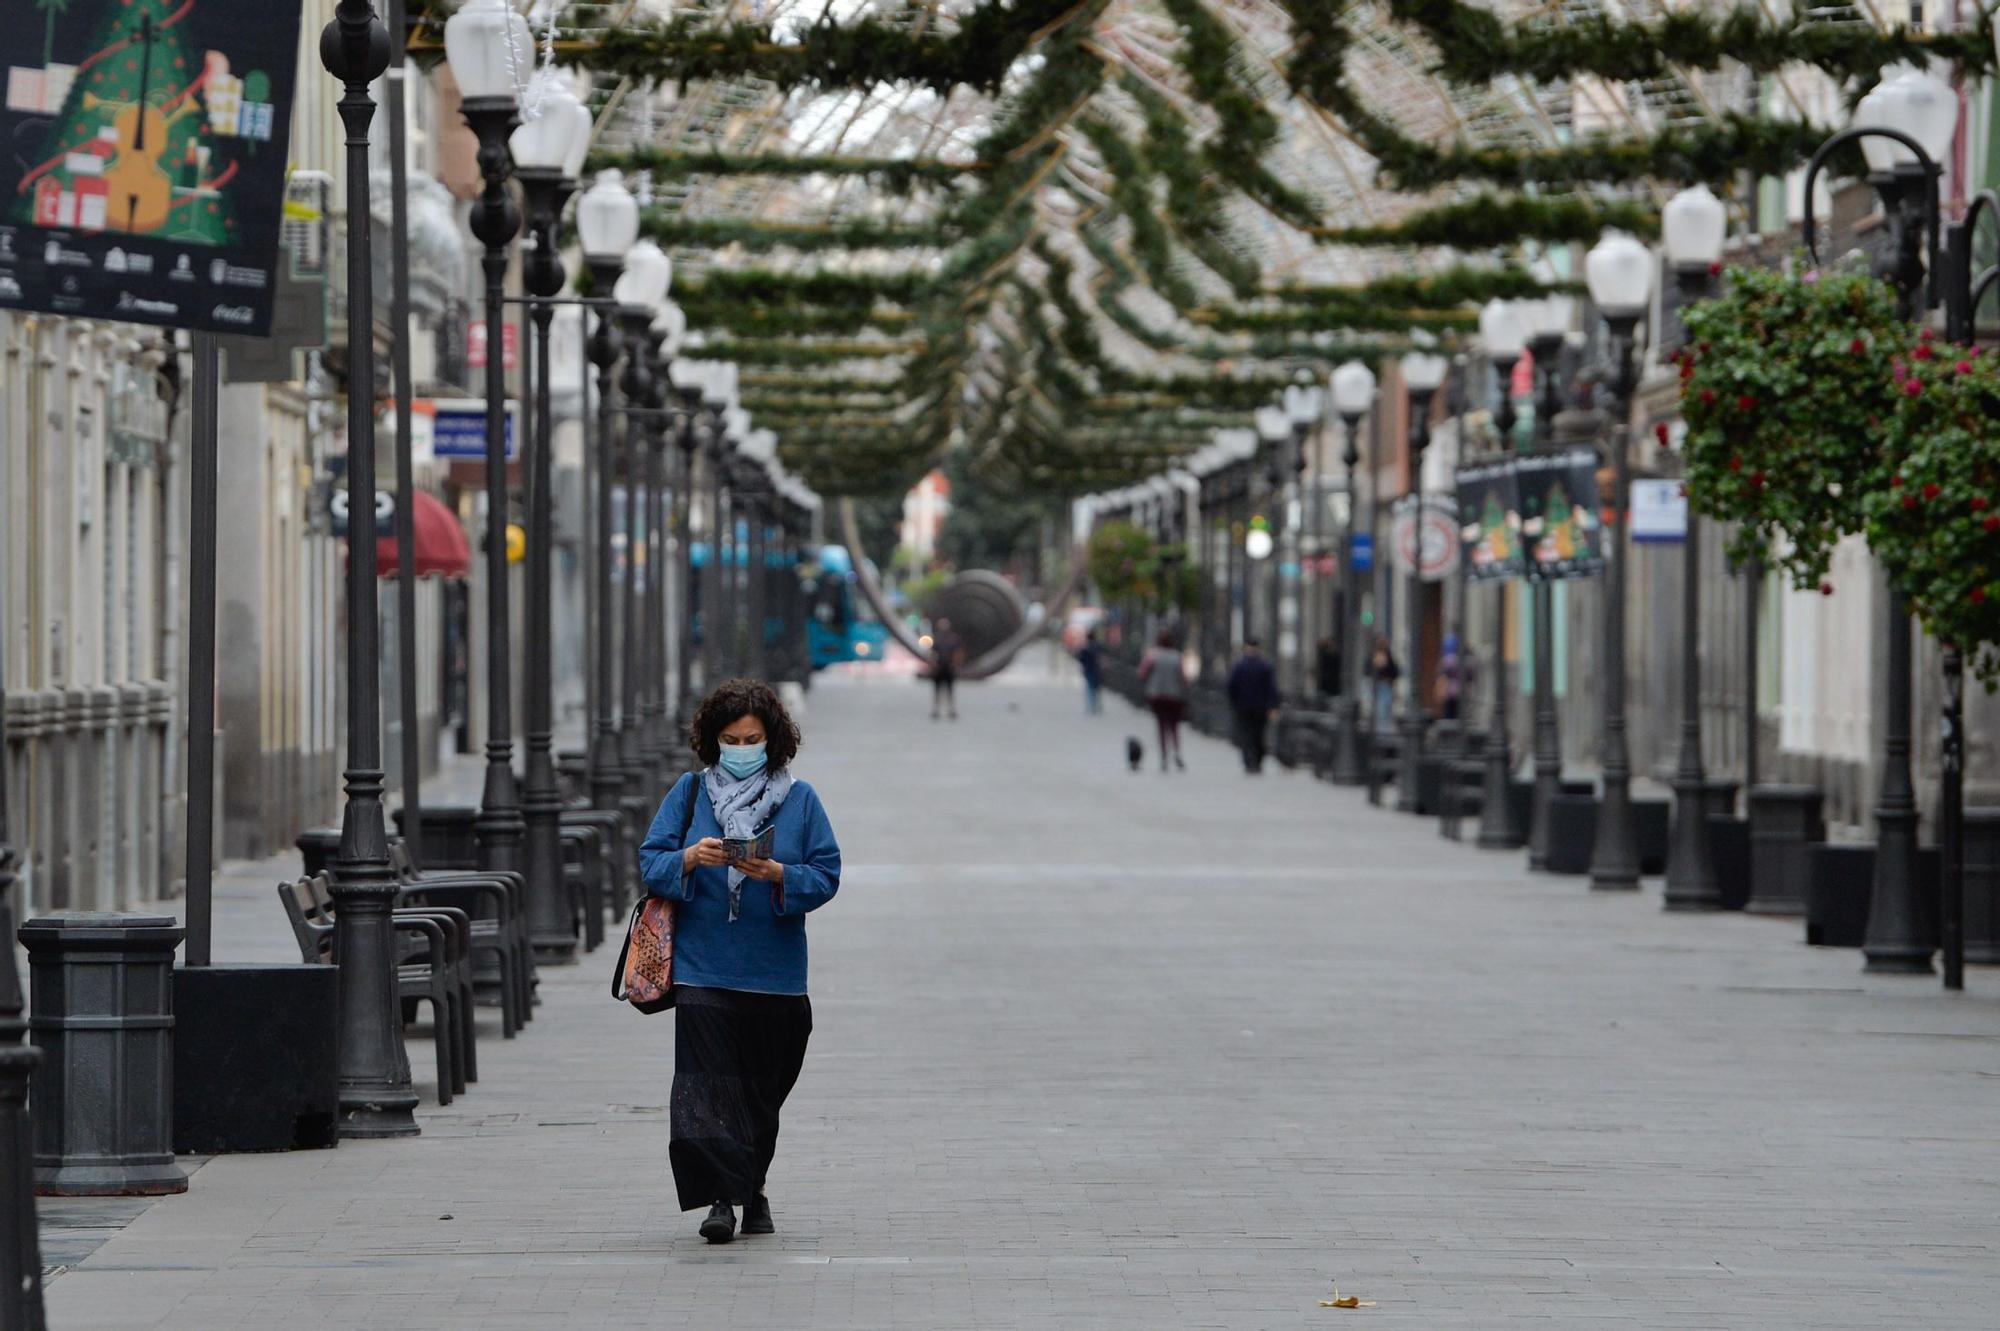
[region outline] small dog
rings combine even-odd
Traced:
[[[1128,737],[1126,743],[1126,754],[1131,771],[1136,772],[1140,771],[1144,761],[1144,749],[1141,741],[1136,737]]]

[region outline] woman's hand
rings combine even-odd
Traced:
[[[683,874],[690,874],[700,867],[719,867],[725,865],[727,861],[723,843],[719,838],[707,837],[692,844],[683,851]]]
[[[784,865],[778,862],[766,859],[746,859],[736,865],[746,876],[772,884],[782,886],[785,876]]]

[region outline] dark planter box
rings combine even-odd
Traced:
[[[301,964],[180,967],[174,971],[174,1150],[183,1156],[328,1148],[337,1145],[337,967]]]
[[[1565,792],[1551,800],[1549,816],[1549,850],[1547,872],[1558,874],[1582,874],[1588,872],[1594,846],[1598,801],[1594,794]]]
[[[425,804],[422,808],[423,836],[423,868],[476,870],[482,866],[475,826],[478,810],[475,806]],[[404,827],[405,811],[399,808],[393,811],[392,817],[399,835]]]
[[[1800,915],[1805,912],[1811,873],[1810,846],[1825,841],[1822,791],[1812,786],[1771,783],[1752,786],[1747,803],[1750,827],[1751,895],[1745,909],[1753,914]]]
[[[1670,839],[1671,809],[1669,800],[1665,798],[1641,797],[1632,799],[1634,834],[1639,854],[1640,870],[1643,875],[1658,875],[1664,873]]]
[[[1809,945],[1858,948],[1864,945],[1871,906],[1876,849],[1873,844],[1820,843],[1807,846],[1806,941]],[[1918,938],[1935,946],[1937,939],[1937,906],[1941,859],[1935,847],[1919,850]]]
[[[295,844],[301,852],[304,877],[310,878],[328,870],[337,853],[341,830],[337,825],[305,829],[295,839]]]
[[[1561,874],[1588,874],[1595,847],[1599,797],[1587,787],[1565,781],[1563,790],[1551,804],[1549,872]],[[1664,871],[1668,841],[1669,803],[1665,799],[1637,798],[1632,800],[1633,830],[1641,874],[1655,875]]]
[[[1721,908],[1728,910],[1743,910],[1751,892],[1749,820],[1729,815],[1711,814],[1706,818],[1711,860],[1720,894]]]
[[[1964,953],[1966,961],[1985,964],[2000,964],[2000,808],[1974,808],[1965,812]]]

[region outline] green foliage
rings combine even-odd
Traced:
[[[1324,228],[1314,232],[1324,244],[1382,246],[1451,246],[1467,252],[1513,245],[1527,238],[1547,242],[1594,242],[1607,227],[1650,236],[1658,231],[1658,213],[1652,206],[1637,201],[1570,196],[1548,198],[1482,193],[1469,198],[1412,213],[1399,222],[1383,226]]]
[[[1106,603],[1132,602],[1158,613],[1174,608],[1189,609],[1200,599],[1200,571],[1191,565],[1185,546],[1160,544],[1149,532],[1123,520],[1100,523],[1092,532],[1086,553],[1090,578]]]
[[[777,42],[770,22],[748,21],[719,24],[706,12],[682,14],[668,20],[638,18],[601,33],[593,44],[566,52],[568,62],[599,73],[646,82],[758,78],[787,90],[808,84],[822,89],[870,88],[883,82],[925,85],[942,92],[963,84],[991,94],[1039,33],[1077,9],[1079,0],[987,0],[962,15],[956,31],[942,36],[931,28],[867,16],[842,22],[822,21],[805,28],[795,41]]]
[[[1790,64],[1808,64],[1843,80],[1872,82],[1887,65],[1936,57],[1951,61],[1970,77],[1992,71],[1995,55],[1990,12],[1973,13],[1964,31],[1922,34],[1901,26],[1885,32],[1868,23],[1795,14],[1775,19],[1757,5],[1742,5],[1719,14],[1689,8],[1645,22],[1622,22],[1602,13],[1568,16],[1560,23],[1513,24],[1461,0],[1387,0],[1391,15],[1423,29],[1439,50],[1438,70],[1459,83],[1484,85],[1511,74],[1550,83],[1586,74],[1620,82],[1659,79],[1677,70],[1715,70],[1728,60],[1758,73],[1773,73]]]
[[[1864,528],[1864,496],[1885,486],[1885,436],[1898,405],[1890,364],[1909,331],[1898,319],[1892,290],[1864,272],[1847,270],[1795,277],[1764,268],[1731,269],[1725,294],[1686,311],[1690,343],[1681,355],[1682,403],[1686,420],[1685,475],[1692,504],[1709,516],[1741,524],[1729,542],[1733,558],[1761,557],[1786,571],[1799,588],[1822,586],[1835,542]]]
[[[666,181],[706,175],[722,176],[761,175],[795,178],[814,175],[866,178],[873,187],[897,196],[909,195],[918,185],[942,186],[987,170],[985,163],[954,163],[935,160],[867,158],[838,155],[669,150],[648,145],[638,145],[622,150],[598,150],[586,159],[585,174],[608,168],[650,172],[657,180]]]
[[[1933,637],[1958,645],[1989,692],[2000,686],[2000,427],[2000,356],[1946,343],[1909,339],[1895,349],[1886,384],[1895,403],[1884,435],[1890,478],[1861,495],[1869,544]]]

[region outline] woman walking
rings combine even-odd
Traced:
[[[1140,680],[1148,706],[1155,716],[1159,739],[1161,771],[1168,771],[1169,755],[1174,766],[1184,770],[1179,731],[1188,707],[1189,687],[1180,654],[1171,631],[1164,629],[1159,632],[1155,645],[1142,660],[1139,670]]]
[[[665,799],[641,848],[641,873],[650,892],[674,903],[673,991],[677,1007],[669,1157],[682,1210],[710,1208],[698,1231],[712,1243],[728,1243],[736,1234],[738,1205],[745,1236],[775,1232],[764,1183],[776,1148],[780,1110],[800,1072],[812,1024],[804,915],[829,901],[838,889],[842,859],[829,822],[814,790],[789,772],[801,735],[775,692],[761,681],[727,680],[702,702],[690,724],[690,745],[706,769],[683,776]],[[746,840],[771,832],[770,857],[730,860],[723,838]]]
[[[1373,703],[1373,728],[1377,734],[1391,734],[1394,730],[1394,688],[1401,675],[1401,669],[1392,652],[1386,635],[1376,634],[1366,673],[1372,685]]]

